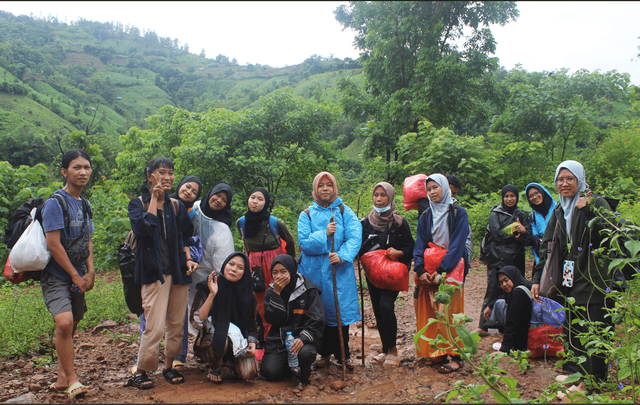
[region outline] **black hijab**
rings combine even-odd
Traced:
[[[231,205],[233,194],[231,187],[225,183],[219,183],[211,189],[207,195],[201,200],[200,207],[203,214],[209,218],[227,224],[227,226],[231,227],[232,221]],[[214,195],[224,191],[227,195],[227,204],[222,210],[214,210],[209,207],[209,199]]]
[[[501,204],[502,208],[510,214],[513,214],[516,208],[517,208],[517,204],[519,199],[519,196],[517,187],[513,185],[507,185],[502,188],[502,202]],[[509,192],[509,191],[513,192],[515,194],[516,198],[516,203],[513,207],[509,207],[504,203],[504,199],[507,192]]]
[[[271,269],[273,269],[277,262],[278,263],[282,264],[290,274],[290,280],[288,284],[284,287],[280,294],[286,304],[289,302],[290,295],[292,294],[295,289],[298,277],[298,265],[296,259],[291,256],[287,254],[282,254],[275,257],[271,265]]]
[[[519,269],[514,266],[509,265],[504,267],[497,271],[496,276],[499,281],[499,275],[502,274],[506,275],[513,283],[513,288],[510,293],[503,292],[505,296],[505,301],[508,306],[512,296],[517,286],[522,285],[531,290],[532,286],[532,282],[524,278],[521,273]]]
[[[180,200],[187,209],[190,209],[199,198],[200,198],[202,190],[202,185],[201,180],[194,176],[186,176],[181,180],[177,186],[175,193],[170,195],[172,198]],[[192,202],[186,202],[180,198],[179,193],[180,189],[184,184],[189,182],[194,182],[198,184],[198,191],[196,196]]]
[[[234,252],[228,256],[221,267],[223,275],[227,264],[233,257],[241,256],[244,261],[244,273],[240,280],[236,282],[230,282],[225,277],[217,276],[218,292],[213,301],[209,314],[212,318],[214,328],[214,332],[212,344],[215,355],[219,358],[224,354],[223,352],[229,328],[229,323],[235,324],[240,330],[245,338],[248,338],[249,327],[249,323],[254,304],[254,294],[251,279],[251,271],[248,257],[243,252]],[[204,289],[208,291],[207,281],[197,283],[197,289]]]
[[[544,217],[546,217],[552,204],[552,199],[548,192],[542,187],[538,185],[532,184],[525,189],[525,191],[529,203],[532,209],[539,213]],[[531,188],[535,188],[539,191],[543,198],[542,203],[538,205],[534,205],[529,198],[528,194]]]
[[[260,212],[255,213],[248,209],[245,215],[244,239],[250,238],[257,234],[263,221],[269,219],[270,215],[269,211],[268,211],[270,203],[270,194],[265,188],[261,187],[256,187],[250,192],[249,196],[256,192],[260,192],[264,195],[265,203],[263,208]]]

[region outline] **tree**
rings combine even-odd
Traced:
[[[400,135],[417,130],[418,123],[426,118],[436,126],[449,125],[466,116],[477,107],[476,100],[500,100],[500,94],[492,73],[498,69],[497,59],[490,56],[495,50],[495,43],[488,24],[504,25],[519,16],[514,2],[453,1],[449,2],[369,2],[351,1],[348,6],[342,5],[335,10],[336,18],[344,28],[356,30],[355,46],[362,51],[358,60],[362,65],[367,81],[362,98],[367,99],[365,110],[374,111],[367,132],[368,138],[365,144],[365,156],[372,157],[386,153],[386,162],[392,162],[391,154]],[[465,36],[463,30],[471,31]],[[363,118],[354,116],[357,121]]]
[[[575,147],[578,142],[584,147],[588,145],[599,131],[588,115],[590,111],[595,111],[596,107],[606,105],[611,107],[611,102],[627,96],[627,89],[629,82],[629,75],[613,71],[602,74],[597,71],[591,73],[583,69],[569,76],[567,68],[552,72],[534,73],[530,74],[520,67],[516,67],[507,76],[505,80],[511,90],[511,94],[507,107],[501,115],[495,118],[490,131],[510,133],[515,140],[539,141],[543,144],[547,157],[554,161],[558,152],[562,161],[568,149]]]

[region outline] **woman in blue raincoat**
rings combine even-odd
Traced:
[[[532,182],[526,186],[525,191],[529,204],[533,211],[530,215],[530,221],[533,235],[532,248],[536,265],[539,261],[539,249],[540,243],[548,222],[557,204],[547,189],[537,183]]]
[[[317,285],[320,290],[325,312],[325,326],[319,351],[321,358],[315,363],[318,368],[328,364],[332,353],[336,359],[340,359],[340,350],[339,333],[334,298],[332,276],[332,265],[335,265],[338,296],[345,352],[346,366],[352,370],[356,363],[350,358],[349,345],[349,325],[360,320],[357,288],[353,262],[361,246],[362,228],[360,221],[352,210],[344,204],[338,194],[335,178],[330,172],[320,172],[313,181],[313,192],[314,204],[300,214],[298,222],[298,240],[301,251],[299,273],[307,277]],[[335,252],[331,248],[331,239],[333,235]],[[335,215],[334,221],[330,222],[331,217]]]

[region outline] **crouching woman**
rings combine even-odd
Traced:
[[[280,380],[291,376],[291,371],[288,365],[288,354],[285,342],[288,331],[295,339],[291,347],[291,352],[297,355],[300,369],[299,380],[301,384],[309,383],[311,368],[317,353],[317,345],[324,329],[324,309],[317,286],[306,277],[298,273],[298,265],[294,258],[286,254],[276,256],[272,263],[271,274],[273,281],[265,294],[264,304],[265,312],[265,321],[272,325],[265,341],[265,353],[261,365],[261,373],[269,381]]]
[[[249,258],[241,252],[235,252],[227,257],[222,266],[222,274],[213,271],[208,277],[207,281],[196,284],[197,291],[191,310],[190,319],[193,326],[199,331],[194,344],[194,355],[206,364],[209,371],[207,376],[213,383],[222,384],[221,369],[223,365],[235,371],[236,375],[246,380],[253,380],[257,375],[257,363],[255,357],[255,348],[258,341],[256,319],[257,303],[253,290],[249,268]]]

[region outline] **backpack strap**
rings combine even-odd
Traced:
[[[274,216],[270,215],[269,220],[269,225],[272,233],[278,240],[279,235],[277,222],[278,220],[278,218]]]
[[[240,235],[243,240],[244,240],[245,219],[245,216],[243,216],[238,219],[238,223],[240,230]]]
[[[532,299],[532,295],[530,290],[524,286],[523,285],[519,285],[515,288],[518,289],[518,288],[521,289],[527,294],[530,299]]]
[[[180,206],[177,199],[171,198],[170,199],[173,206],[174,212],[176,216],[179,215],[180,211]]]

